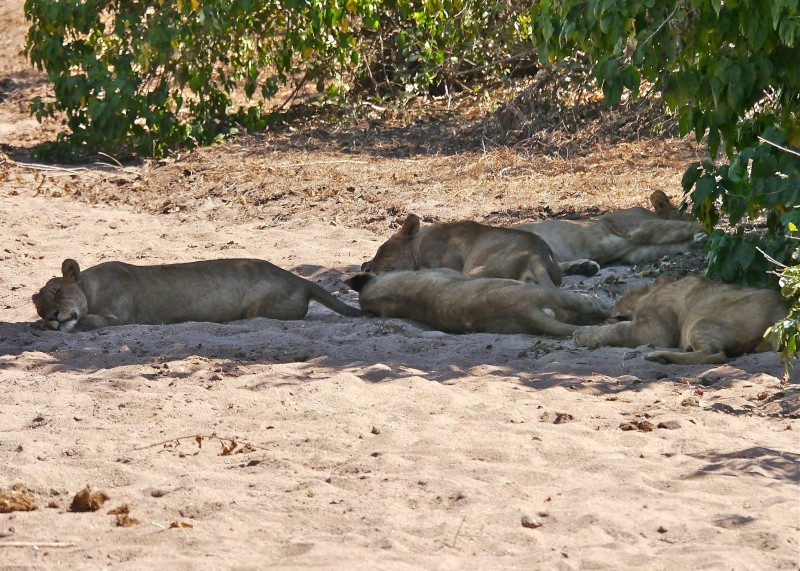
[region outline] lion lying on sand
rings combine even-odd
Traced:
[[[713,282],[701,276],[691,276],[676,281],[663,274],[651,284],[628,290],[613,308],[613,318],[624,320],[613,324],[581,328],[574,334],[577,344],[594,348],[601,346],[637,347],[643,345],[651,345],[657,348],[676,348],[656,350],[647,354],[646,359],[677,364],[705,364],[724,363],[729,358],[752,352],[769,351],[771,343],[763,338],[767,328],[788,315],[789,303],[776,291],[744,287]]]
[[[52,278],[32,299],[37,311],[47,327],[63,331],[85,331],[107,326],[127,324],[166,324],[187,321],[225,322],[259,316],[287,320],[302,319],[307,313],[309,300],[313,299],[342,315],[359,316],[361,312],[337,299],[319,285],[297,276],[266,261],[247,259],[222,259],[169,265],[137,266],[115,261],[102,263],[82,272],[75,260],[67,259],[62,264],[62,277]]]
[[[431,225],[420,230],[420,219],[411,213],[404,222],[401,229],[380,246],[374,258],[361,266],[362,271],[377,273],[434,268],[449,268],[473,277],[508,278],[555,288],[561,284],[562,272],[547,244],[538,236],[517,230],[489,226],[470,221],[463,221]]]
[[[650,198],[654,211],[639,207],[610,212],[595,219],[581,220],[552,219],[516,225],[512,228],[533,233],[540,237],[550,246],[556,259],[566,273],[583,273],[572,268],[570,263],[577,261],[585,266],[586,260],[591,260],[602,266],[617,264],[635,264],[690,250],[694,244],[706,236],[697,224],[689,220],[672,205],[668,197],[661,191],[654,191]]]
[[[570,336],[582,324],[600,323],[611,315],[608,308],[600,300],[584,295],[535,285],[509,279],[489,278],[471,278],[452,269],[430,269],[417,271],[402,271],[379,275],[366,273],[353,276],[344,281],[359,293],[360,305],[365,312],[379,316],[407,318],[427,324],[439,330],[451,333],[485,332],[500,333],[546,334],[557,336]]]

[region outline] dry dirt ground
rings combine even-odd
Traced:
[[[7,155],[0,166],[0,384],[0,513],[11,504],[39,509],[0,514],[0,550],[4,568],[161,568],[534,569],[797,569],[799,523],[798,378],[782,383],[783,366],[773,354],[745,356],[722,366],[666,366],[643,361],[644,349],[578,350],[571,340],[512,335],[446,335],[403,320],[347,319],[315,304],[300,323],[257,319],[227,324],[189,323],[170,326],[127,326],[76,334],[34,330],[31,296],[71,256],[87,267],[105,260],[156,263],[242,256],[264,258],[318,282],[355,304],[340,277],[357,270],[408,211],[431,221],[471,218],[504,224],[537,216],[590,213],[639,204],[656,188],[679,200],[680,172],[696,151],[685,141],[649,141],[597,149],[581,157],[545,156],[460,142],[449,124],[409,131],[360,126],[340,130],[313,129],[254,137],[156,162],[120,166],[42,167],[26,162],[25,149],[54,135],[56,125],[39,126],[27,117],[27,101],[48,86],[19,54],[25,29],[20,1],[0,7],[1,49],[10,56],[1,63],[0,140]],[[589,280],[572,279],[566,286],[614,299],[651,269],[612,268]],[[72,497],[88,485],[110,497],[97,512],[71,512]]]

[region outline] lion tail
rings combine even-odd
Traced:
[[[535,327],[535,331],[531,331],[531,334],[543,334],[561,337],[571,337],[579,327],[578,326],[562,322],[555,318],[551,311],[547,310],[542,310],[543,317],[536,320]]]
[[[363,315],[363,311],[347,304],[335,297],[328,291],[318,284],[309,281],[310,286],[310,298],[318,302],[332,310],[342,315],[352,317],[358,317]]]
[[[683,352],[677,351],[662,350],[648,353],[645,357],[647,360],[675,364],[689,365],[702,364],[721,364],[727,362],[728,358],[725,352],[721,350],[717,351],[704,350]]]
[[[549,251],[545,261],[546,271],[556,288],[561,285],[563,278],[563,272],[560,265],[556,262],[555,257],[552,251]]]
[[[563,272],[561,266],[556,262],[553,253],[548,249],[547,253],[543,256],[535,256],[531,258],[526,272],[522,276],[521,281],[536,283],[541,286],[557,289],[561,285],[563,278]]]

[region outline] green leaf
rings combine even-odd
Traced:
[[[712,158],[716,158],[719,151],[720,143],[721,142],[720,135],[720,131],[715,127],[711,127],[709,130],[708,139],[708,143],[709,153]]]
[[[620,71],[620,78],[623,85],[635,93],[638,93],[641,82],[640,74],[638,69],[632,66],[627,66]]]
[[[380,20],[377,16],[373,15],[365,16],[363,21],[366,28],[373,31],[378,30],[380,26]]]
[[[739,197],[731,197],[727,205],[729,223],[733,226],[739,223],[742,218],[747,211],[748,206],[747,201]]]
[[[546,18],[539,21],[540,26],[539,30],[542,36],[543,40],[545,44],[549,43],[552,37],[554,30],[553,24],[549,18]]]
[[[709,199],[716,188],[716,181],[713,176],[706,174],[699,178],[695,186],[695,189],[692,198],[693,203],[698,204],[702,203],[707,199]]]
[[[798,34],[799,25],[796,18],[793,20],[785,19],[781,20],[778,30],[780,41],[787,47],[794,47],[794,41]]]
[[[686,170],[683,175],[681,183],[684,192],[689,191],[694,185],[700,177],[703,172],[703,169],[700,163],[692,163]]]
[[[777,30],[782,10],[784,4],[783,0],[773,0],[772,5],[772,25],[773,29]]]
[[[619,81],[610,81],[606,80],[603,84],[603,91],[606,104],[610,106],[618,105],[621,99],[622,91],[622,83]]]
[[[744,268],[750,267],[754,260],[756,255],[756,249],[750,242],[741,242],[737,250],[737,260],[739,267]]]
[[[189,83],[190,89],[195,93],[199,92],[204,82],[204,78],[200,72],[195,72],[191,77]]]
[[[693,129],[694,123],[694,108],[689,106],[680,107],[678,114],[679,120],[679,133],[680,137],[684,137]]]

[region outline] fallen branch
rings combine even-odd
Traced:
[[[103,179],[107,177],[109,173],[105,172],[99,174],[96,169],[91,169],[84,167],[62,167],[54,165],[47,165],[36,163],[27,163],[16,161],[8,157],[4,157],[0,164],[6,163],[19,168],[43,172],[52,175],[67,175],[71,176],[81,174],[87,174],[98,179]],[[141,173],[128,167],[118,166],[108,163],[97,163],[118,172],[113,173],[119,175],[120,171],[135,178],[141,177]]]
[[[229,442],[237,446],[233,448],[229,448],[229,452],[222,455],[228,455],[239,445],[239,441],[235,438],[227,437],[221,437],[215,434],[208,435],[196,434],[181,436],[143,446],[133,448],[134,451],[138,451],[165,445],[170,444],[180,444],[180,440],[193,439],[198,445],[198,447],[202,447],[202,441],[206,439],[216,440],[222,442],[224,447],[224,442]],[[268,450],[267,448],[254,445],[248,442],[244,442],[241,447],[249,446],[255,449]]]
[[[74,547],[76,544],[69,542],[43,542],[21,541],[14,541],[10,542],[0,542],[0,548],[7,547],[23,547],[46,548],[59,548]]]
[[[353,164],[368,164],[369,161],[363,160],[358,160],[343,159],[339,160],[331,160],[313,161],[301,163],[291,164],[278,164],[273,167],[276,168],[284,168],[288,169],[299,168],[312,165],[335,164],[342,164],[346,163]]]

